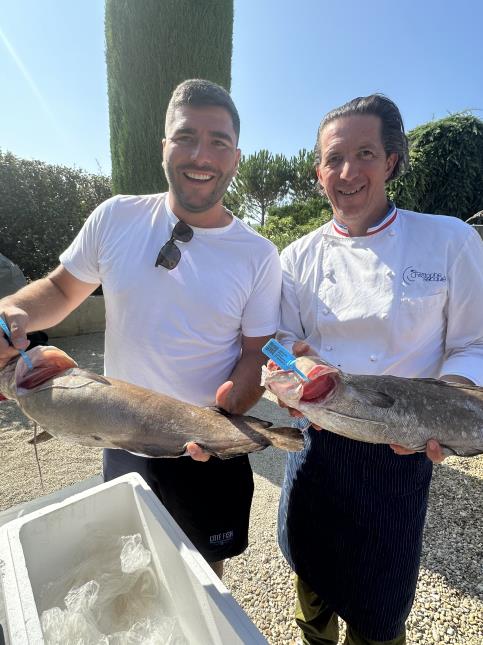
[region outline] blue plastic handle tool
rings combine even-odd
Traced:
[[[13,346],[11,339],[11,332],[8,326],[4,320],[0,316],[0,326],[8,340],[9,344]],[[21,350],[18,350],[21,356],[24,360],[29,369],[33,369],[32,363],[30,359],[27,355],[25,351]]]
[[[279,342],[274,339],[270,339],[262,348],[262,352],[277,364],[281,369],[296,372],[300,377],[306,381],[310,380],[306,375],[295,366],[296,357],[283,347]]]

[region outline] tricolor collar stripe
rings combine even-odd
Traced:
[[[371,227],[366,231],[366,236],[373,235],[383,230],[392,224],[395,220],[397,216],[397,209],[393,208],[384,220],[377,225],[378,226]],[[347,227],[344,226],[337,222],[333,218],[332,222],[334,230],[340,235],[346,237],[350,237]]]

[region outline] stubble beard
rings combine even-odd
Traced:
[[[217,179],[212,192],[200,203],[195,204],[190,202],[184,191],[180,187],[175,177],[175,172],[172,166],[168,162],[164,168],[170,191],[174,196],[181,207],[188,212],[197,213],[202,213],[207,211],[221,201],[229,186],[233,177],[232,173],[227,173]]]

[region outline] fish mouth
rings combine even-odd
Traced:
[[[77,367],[77,363],[63,351],[53,346],[38,346],[27,352],[33,366],[30,370],[24,360],[20,358],[17,363],[15,374],[15,380],[18,394],[26,390],[32,390],[41,385],[47,381],[73,367]]]
[[[326,402],[338,385],[339,379],[338,373],[336,369],[323,365],[315,365],[307,375],[310,380],[304,383],[302,389],[302,394],[300,401],[304,403],[315,404]]]

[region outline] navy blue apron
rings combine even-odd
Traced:
[[[431,461],[423,454],[398,456],[387,445],[376,445],[350,440],[326,431],[317,431],[310,427],[305,433],[305,447],[301,452],[289,454],[279,509],[279,545],[290,566],[305,583],[334,609],[336,613],[366,638],[383,641],[393,639],[402,631],[413,602],[418,574],[423,532],[432,467]]]

